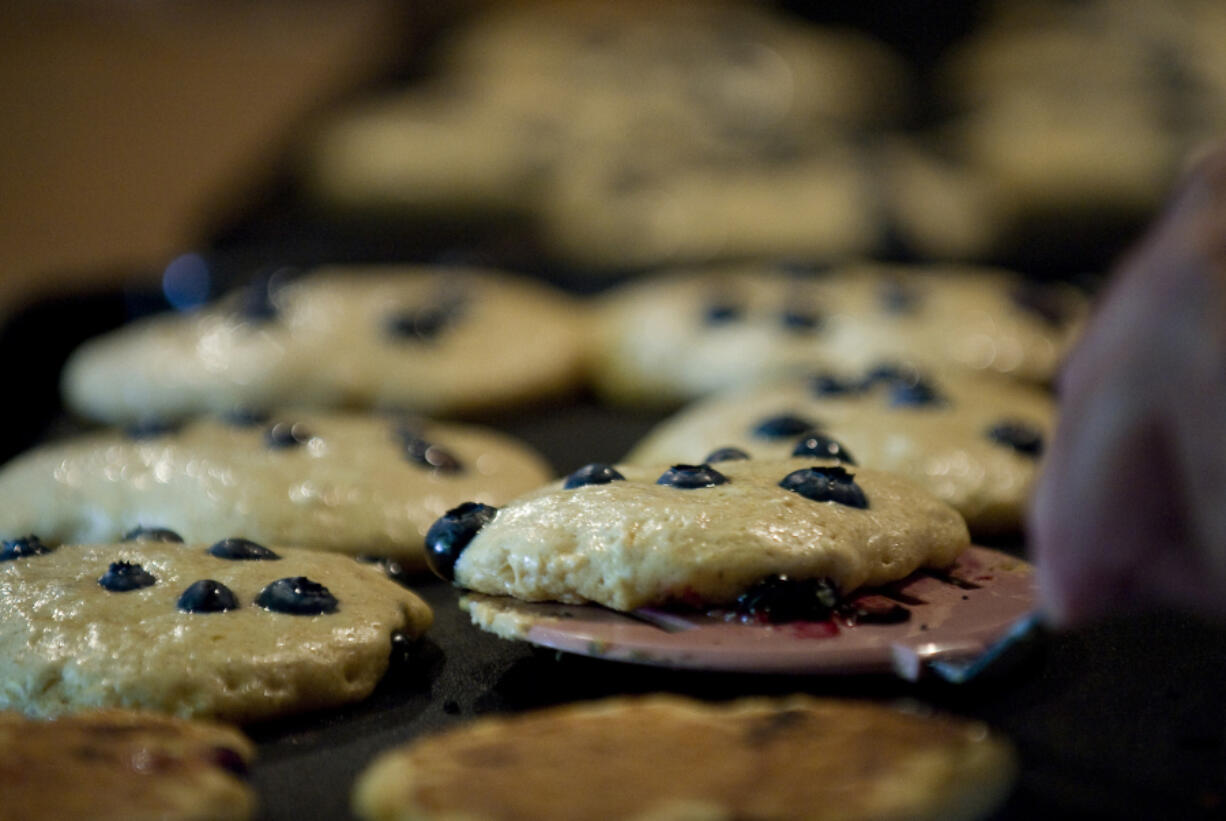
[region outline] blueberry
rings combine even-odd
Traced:
[[[732,446],[717,448],[705,457],[704,463],[709,464],[729,461],[744,460],[751,459],[750,454],[743,450]]]
[[[799,440],[793,450],[791,455],[795,457],[812,457],[826,459],[835,459],[846,464],[857,464],[852,456],[841,443],[830,437],[820,433],[812,432]]]
[[[451,452],[440,446],[432,443],[406,429],[402,429],[400,433],[406,458],[412,462],[440,473],[455,473],[462,472],[463,467],[461,463]]]
[[[882,308],[889,314],[907,314],[915,312],[919,305],[920,299],[920,291],[914,286],[897,279],[889,279],[882,283],[878,295]]]
[[[223,414],[221,418],[223,422],[231,426],[241,428],[250,428],[265,425],[269,420],[269,416],[266,412],[249,408],[235,408]]]
[[[454,579],[454,566],[462,552],[472,539],[497,513],[497,508],[477,502],[466,502],[448,511],[430,527],[425,540],[427,563],[435,574],[448,581]]]
[[[239,606],[237,598],[233,592],[222,583],[209,579],[193,582],[179,597],[177,605],[179,610],[188,613],[204,613],[221,612],[235,609]]]
[[[830,579],[823,577],[808,579],[792,579],[785,575],[772,575],[755,584],[739,596],[736,601],[736,610],[742,614],[758,620],[773,622],[808,621],[823,621],[830,618],[839,602],[838,590]]]
[[[1012,448],[1022,454],[1036,458],[1041,455],[1043,448],[1043,434],[1035,427],[1025,422],[1014,420],[1005,420],[992,425],[987,431],[988,438],[995,442]]]
[[[148,572],[139,564],[125,561],[119,561],[110,564],[106,573],[98,579],[98,584],[110,592],[125,592],[151,586],[156,583],[156,578]]]
[[[857,383],[845,380],[830,374],[814,374],[809,381],[809,386],[812,393],[819,397],[839,396],[856,394],[861,390],[861,386]]]
[[[744,313],[741,307],[726,301],[714,301],[705,308],[704,315],[704,322],[709,325],[720,325],[730,323],[741,319]]]
[[[300,424],[294,424],[278,422],[266,429],[264,437],[266,446],[271,449],[284,449],[297,447],[309,441],[313,436]]]
[[[656,484],[674,487],[680,489],[697,489],[711,487],[727,483],[727,477],[705,464],[697,465],[676,464],[671,467],[657,479]]]
[[[1014,288],[1010,293],[1011,300],[1017,307],[1034,315],[1050,326],[1057,328],[1067,323],[1069,319],[1068,306],[1059,293],[1050,287],[1037,282],[1025,282]]]
[[[149,418],[140,420],[123,428],[125,435],[132,439],[139,440],[156,438],[174,433],[180,427],[177,423],[155,418]]]
[[[433,340],[445,329],[449,320],[449,316],[436,306],[431,306],[402,312],[388,319],[387,326],[389,333],[400,338],[423,341]]]
[[[335,612],[338,606],[337,600],[326,587],[305,577],[298,576],[279,579],[266,586],[255,600],[256,605],[274,612],[295,615],[316,615]]]
[[[435,339],[452,325],[462,316],[464,299],[456,293],[443,292],[428,304],[400,311],[387,319],[385,327],[388,333],[395,337],[411,341],[428,342]]]
[[[806,433],[819,427],[818,423],[806,418],[790,414],[782,414],[765,418],[757,423],[752,430],[753,435],[762,438],[773,439],[788,438]]]
[[[821,502],[833,502],[851,507],[864,509],[868,507],[868,501],[863,491],[855,481],[853,476],[840,467],[835,466],[831,467],[820,466],[811,468],[804,468],[790,473],[780,481],[779,486],[814,501]]]
[[[229,560],[279,560],[280,556],[271,550],[261,545],[243,538],[232,537],[220,541],[212,545],[207,552],[214,557]]]
[[[883,363],[875,366],[867,372],[860,385],[862,390],[870,390],[880,385],[887,386],[889,405],[897,407],[935,405],[945,404],[945,399],[931,382],[927,381],[914,367],[893,363]]]
[[[568,490],[590,485],[606,484],[615,481],[624,480],[624,476],[613,467],[603,463],[590,463],[573,472],[566,478],[563,487]]]
[[[47,546],[35,535],[31,534],[26,536],[3,541],[0,545],[0,562],[8,561],[51,552],[53,548]]]
[[[860,387],[865,390],[870,389],[881,383],[890,384],[901,382],[914,382],[919,380],[919,374],[913,367],[906,365],[886,362],[877,364],[867,371],[861,383]]]
[[[151,542],[184,543],[183,538],[176,532],[167,528],[138,526],[125,534],[121,540],[125,542]]]
[[[824,323],[823,317],[815,311],[794,307],[784,308],[784,310],[779,317],[785,329],[800,332],[812,332],[820,329]]]
[[[945,400],[932,384],[922,379],[917,379],[913,381],[896,381],[890,384],[888,399],[889,404],[893,407],[916,407],[945,405]]]

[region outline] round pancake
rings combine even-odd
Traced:
[[[826,372],[774,381],[694,403],[658,425],[624,458],[634,464],[701,461],[719,447],[736,447],[757,458],[787,458],[807,436],[808,431],[781,434],[762,428],[765,420],[788,417],[839,442],[860,466],[903,474],[958,510],[976,536],[1018,532],[1039,467],[1042,447],[1055,429],[1056,403],[1044,390],[1013,381],[948,372],[936,378],[903,369],[893,378],[870,379],[864,371],[850,376]]]
[[[824,368],[847,370],[866,368],[886,359],[937,371],[955,369],[1002,375],[1037,384],[1050,381],[1072,342],[1087,308],[1085,299],[1069,287],[1038,285],[1001,270],[950,266],[894,266],[863,263],[824,271],[791,264],[762,263],[673,272],[618,287],[603,298],[593,354],[593,381],[600,394],[625,404],[670,405],[786,372]]]
[[[192,312],[147,318],[83,344],[67,361],[61,383],[66,405],[83,416],[115,424],[174,419],[201,413],[297,406],[324,408],[384,408],[438,414],[466,412],[524,402],[567,389],[578,379],[585,354],[585,333],[581,309],[569,298],[547,285],[491,271],[426,266],[327,267],[284,281],[275,276]]]
[[[116,544],[45,546],[24,536],[0,548],[0,677],[0,709],[14,709],[32,716],[53,716],[96,707],[142,708],[187,717],[208,717],[244,722],[344,704],[368,696],[388,668],[395,633],[416,638],[431,624],[432,612],[419,597],[387,578],[376,568],[343,556],[279,547],[256,550],[247,543],[222,542],[230,548],[165,541],[133,541]]]
[[[922,566],[946,567],[970,543],[965,524],[956,511],[905,479],[889,474],[810,459],[729,461],[713,466],[616,466],[620,479],[569,487],[559,482],[514,500],[481,522],[463,514],[469,506],[448,512],[427,537],[434,568],[468,590],[534,601],[593,602],[618,610],[678,602],[711,606],[726,604],[756,584],[776,575],[792,580],[828,579],[840,593],[901,579]],[[451,567],[440,568],[439,549],[449,546]],[[693,476],[706,477],[714,484],[691,483]],[[789,489],[780,482],[801,479]]]
[[[564,706],[508,717],[485,718],[384,754],[359,778],[352,803],[364,821],[523,821],[551,819],[574,821],[717,821],[770,818],[774,821],[881,821],[905,818],[914,821],[968,821],[988,814],[1007,796],[1016,768],[1011,748],[980,724],[948,717],[916,714],[874,704],[796,697],[781,699],[745,699],[716,706],[674,696],[655,695]]]
[[[254,816],[256,797],[243,778],[255,751],[252,743],[234,728],[133,711],[101,709],[47,721],[28,719],[14,713],[0,712],[0,793],[4,798],[4,817],[10,821],[90,819],[97,821],[244,821]]]
[[[289,411],[264,418],[195,421],[178,428],[93,433],[40,446],[12,460],[0,472],[0,534],[10,537],[33,531],[52,543],[114,541],[135,527],[168,527],[189,541],[211,541],[236,535],[259,541],[335,552],[393,557],[409,568],[423,568],[422,542],[429,525],[447,509],[469,498],[497,505],[546,482],[552,473],[540,456],[511,437],[480,427],[387,416]]]

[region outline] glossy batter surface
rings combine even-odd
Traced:
[[[786,458],[804,437],[800,434],[767,438],[757,431],[763,420],[786,415],[812,423],[814,429],[840,442],[861,466],[900,473],[959,510],[977,535],[1017,532],[1038,470],[1042,447],[1054,430],[1056,407],[1051,397],[1042,390],[1014,382],[948,373],[940,377],[924,377],[923,384],[935,393],[930,402],[911,404],[896,402],[891,395],[897,387],[883,382],[870,388],[826,395],[815,389],[813,377],[787,379],[692,404],[656,428],[628,454],[625,461],[641,464],[701,460],[717,448],[734,446],[758,458]],[[1038,452],[1026,452],[992,437],[992,428],[1004,424],[1022,425],[1039,436]],[[849,384],[863,377],[843,378]]]
[[[778,485],[790,473],[820,464],[813,460],[748,460],[714,465],[727,481],[712,487],[684,489],[655,483],[669,466],[617,466],[625,479],[566,490],[557,484],[520,498],[499,510],[459,555],[454,567],[455,583],[474,591],[535,601],[595,602],[620,611],[675,601],[712,604],[728,602],[766,576],[781,574],[800,579],[828,576],[843,593],[865,585],[877,585],[905,577],[920,566],[947,566],[970,543],[965,523],[957,512],[904,478],[865,469],[849,469],[868,501],[865,510],[830,501],[814,501]]]
[[[585,351],[581,312],[572,300],[545,285],[488,271],[438,267],[337,267],[319,269],[275,287],[241,292],[193,312],[149,318],[84,344],[66,363],[62,386],[66,404],[82,415],[113,423],[253,408],[262,410],[291,404],[308,407],[382,407],[438,414],[493,407],[559,391],[576,381]]]
[[[160,435],[136,438],[117,432],[98,433],[43,446],[16,458],[0,471],[0,537],[11,538],[33,531],[49,542],[91,542],[116,540],[137,526],[170,528],[189,541],[211,541],[233,536],[341,553],[392,556],[413,567],[423,567],[422,540],[431,523],[447,509],[469,498],[499,504],[546,482],[551,472],[541,457],[515,439],[481,427],[374,416],[287,411],[252,426],[206,419]],[[430,458],[440,459],[438,450],[414,458],[405,440],[408,435],[453,457],[455,469],[428,464]]]
[[[336,705],[366,697],[387,669],[395,631],[417,637],[429,626],[433,614],[419,597],[386,578],[378,568],[345,557],[271,546],[279,560],[224,559],[208,554],[209,544],[129,542],[103,545],[65,545],[46,553],[0,561],[0,709],[13,709],[35,716],[53,716],[91,707],[145,708],[186,717],[203,716],[248,721]],[[276,612],[255,603],[263,590],[277,579],[301,577],[324,586],[337,601],[333,611],[310,615]],[[180,599],[189,586],[206,579],[223,584],[236,598],[234,609],[211,612],[184,612]],[[137,563],[155,581],[146,586],[117,593],[98,583],[115,562]]]

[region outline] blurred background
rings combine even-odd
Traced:
[[[242,212],[272,180],[282,156],[305,117],[390,71],[413,46],[405,10],[390,2],[132,2],[85,0],[51,3],[16,1],[0,5],[0,92],[4,114],[0,121],[0,187],[4,192],[0,230],[0,296],[7,303],[82,283],[113,284],[121,278],[157,270],[178,253],[206,242],[213,224]]]
[[[589,288],[590,276],[736,256],[849,257],[997,261],[1040,277],[1101,271],[1155,206],[1188,154],[1221,125],[1226,75],[1226,12],[1213,0],[882,3],[563,4],[543,11],[527,3],[264,0],[257,2],[70,0],[50,4],[17,0],[2,5],[0,143],[0,304],[12,309],[41,296],[155,278],[186,250],[208,250],[220,269],[240,272],[255,262],[469,258],[562,276]]]

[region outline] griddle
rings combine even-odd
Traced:
[[[348,795],[356,774],[378,753],[402,742],[483,716],[619,694],[673,692],[710,700],[795,693],[912,702],[985,721],[1017,743],[1022,765],[1019,787],[994,820],[1076,817],[1086,819],[1222,818],[1226,810],[1226,629],[1182,615],[1161,611],[1053,636],[1026,654],[962,686],[931,678],[912,683],[891,675],[775,675],[661,668],[574,655],[498,638],[474,628],[457,606],[460,590],[424,574],[408,580],[435,610],[435,626],[396,662],[370,699],[347,707],[245,727],[260,749],[252,774],[264,821],[349,819]],[[84,337],[161,304],[157,294],[136,290],[84,295],[34,304],[0,328],[0,360],[12,389],[1,447],[8,455],[43,438],[82,427],[60,411],[54,378],[67,352]],[[589,461],[614,461],[661,417],[603,406],[588,395],[480,420],[522,438],[540,450],[561,474]],[[990,546],[1020,556],[1025,550],[1016,540]]]
[[[1226,628],[1172,612],[1153,612],[1051,636],[1030,652],[961,686],[931,678],[911,683],[893,675],[792,675],[674,669],[585,657],[498,638],[474,628],[457,606],[460,591],[428,575],[409,582],[435,608],[435,625],[390,670],[370,699],[343,708],[247,726],[260,751],[251,774],[264,821],[349,820],[349,793],[356,775],[379,752],[411,739],[485,716],[619,694],[673,692],[710,700],[793,693],[912,702],[986,722],[1016,742],[1022,763],[1019,786],[994,821],[1044,819],[1226,818]],[[300,197],[287,170],[253,203],[214,226],[204,254],[211,268],[213,295],[244,280],[262,265],[291,263],[419,261],[496,264],[535,275],[579,293],[595,292],[622,279],[628,272],[583,272],[560,267],[543,258],[529,228],[512,222],[476,225],[446,221],[410,225],[372,218],[342,219],[316,211]],[[81,341],[129,319],[168,307],[160,292],[137,286],[42,300],[9,317],[0,330],[0,366],[9,394],[0,442],[0,457],[6,459],[41,440],[83,427],[58,405],[58,373],[66,355]],[[606,407],[587,394],[479,420],[525,440],[547,456],[560,476],[589,461],[614,462],[663,415]],[[1130,238],[1115,224],[1101,234],[1084,234],[1080,242],[1067,227],[1011,257],[993,260],[1043,279],[1103,270]],[[929,4],[912,4],[904,19],[859,3],[831,4],[851,22],[886,25],[899,44],[930,57],[966,22],[975,2],[958,2],[934,18]],[[155,273],[117,272],[116,281],[154,282]],[[1017,540],[987,546],[1023,557],[1024,545]]]

